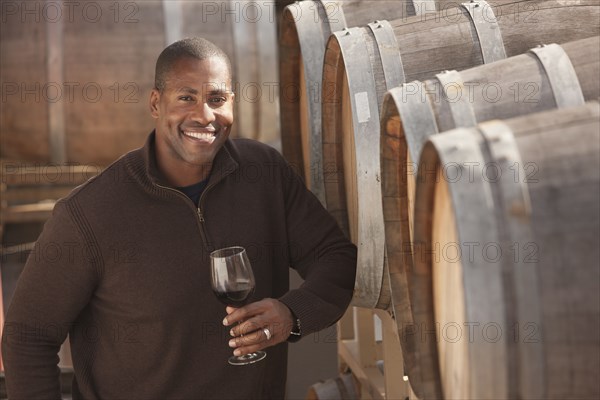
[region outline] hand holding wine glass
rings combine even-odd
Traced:
[[[219,300],[227,306],[238,307],[243,306],[254,290],[255,286],[254,277],[248,257],[243,247],[235,246],[214,251],[210,254],[211,262],[211,283],[212,289]],[[233,365],[244,365],[253,363],[263,359],[267,356],[263,350],[241,356],[233,356],[229,358],[228,362]]]

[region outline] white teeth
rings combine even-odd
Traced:
[[[191,137],[207,141],[211,143],[215,140],[215,136],[211,133],[207,133],[187,132],[183,132],[185,135]]]

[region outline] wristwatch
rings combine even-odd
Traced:
[[[294,324],[290,333],[287,340],[289,342],[295,342],[301,339],[302,334],[301,330],[301,326],[300,319],[293,315],[294,320]]]

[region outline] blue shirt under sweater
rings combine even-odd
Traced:
[[[199,200],[202,193],[206,187],[209,179],[208,178],[204,180],[192,185],[184,187],[177,187],[177,190],[181,191],[191,199],[197,207]]]

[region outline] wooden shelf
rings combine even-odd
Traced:
[[[339,323],[338,351],[342,372],[348,367],[360,384],[360,399],[401,399],[416,399],[410,388],[409,382],[405,379],[402,351],[395,321],[387,311],[353,307],[347,312]],[[374,317],[381,321],[381,338],[377,337]]]
[[[352,371],[352,372],[359,381],[361,385],[361,391],[364,395],[365,391],[369,394],[371,399],[386,399],[385,390],[385,384],[384,377],[376,365],[370,366],[363,366],[360,361],[359,354],[360,353],[359,344],[356,340],[344,340],[338,343],[338,352],[340,357],[343,361]]]

